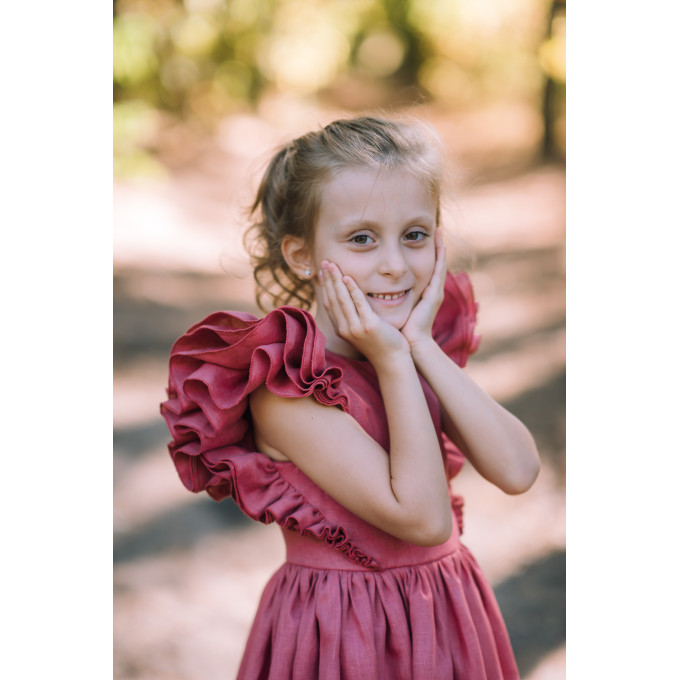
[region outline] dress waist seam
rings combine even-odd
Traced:
[[[458,544],[451,552],[423,561],[403,564],[387,567],[372,568],[368,567],[363,567],[356,563],[356,566],[342,568],[344,567],[332,566],[326,567],[318,565],[305,564],[289,559],[285,560],[284,565],[290,565],[295,567],[327,572],[362,572],[379,573],[391,571],[399,569],[407,569],[435,563],[450,557],[453,557],[461,551],[462,545]]]

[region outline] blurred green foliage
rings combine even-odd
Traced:
[[[563,134],[565,66],[565,1],[549,0],[115,0],[113,22],[114,152],[116,175],[160,171],[152,153],[160,130],[179,120],[199,134],[209,134],[226,114],[255,110],[259,101],[270,92],[285,92],[335,103],[345,109],[366,106],[354,92],[366,92],[371,88],[383,98],[377,105],[405,105],[429,100],[449,109],[466,110],[501,101],[520,101],[536,107],[546,118],[546,154],[555,153],[555,134]]]

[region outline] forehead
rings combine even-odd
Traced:
[[[425,181],[402,168],[387,169],[361,168],[348,168],[338,172],[323,186],[319,210],[319,224],[340,224],[353,221],[392,222],[402,220],[406,221],[417,216],[427,217],[436,215],[436,201]]]

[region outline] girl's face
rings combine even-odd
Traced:
[[[435,263],[436,202],[424,183],[404,169],[382,170],[368,168],[344,169],[328,182],[323,190],[315,237],[312,260],[316,272],[324,259],[337,264],[342,273],[354,279],[377,315],[397,329],[401,329],[430,281]],[[321,306],[317,314],[317,323],[328,339],[333,327]]]

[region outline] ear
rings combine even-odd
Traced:
[[[308,247],[302,238],[288,235],[283,238],[281,246],[282,253],[288,265],[299,278],[304,279],[311,279],[315,273],[311,255]]]

